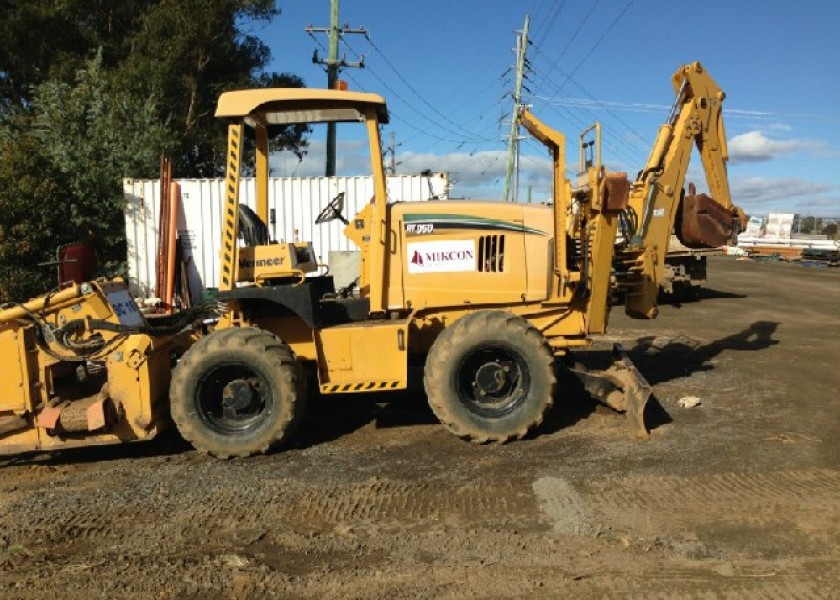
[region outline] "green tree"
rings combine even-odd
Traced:
[[[78,240],[91,241],[105,262],[105,271],[118,272],[125,253],[122,179],[126,172],[149,178],[156,174],[159,156],[171,143],[167,130],[157,121],[155,105],[151,98],[138,98],[113,87],[103,73],[100,54],[77,73],[75,84],[48,82],[35,87],[30,117],[18,116],[7,123],[0,141],[0,237],[0,264],[4,267],[0,283],[2,296],[18,298],[42,293],[54,281],[54,271],[36,266],[50,259],[59,245]]]
[[[122,177],[155,177],[160,154],[164,151],[172,155],[176,177],[212,176],[221,173],[225,145],[224,128],[213,116],[218,94],[231,89],[266,86],[299,87],[304,81],[291,74],[266,72],[270,50],[261,40],[242,31],[242,23],[272,20],[279,12],[273,0],[0,0],[0,180],[0,299],[40,293],[52,278],[51,270],[37,269],[36,263],[51,259],[58,245],[78,239],[93,239],[106,262],[124,260]],[[272,130],[272,148],[305,152],[307,127],[281,127]]]
[[[131,53],[131,40],[128,32],[136,30],[140,16],[159,0],[8,0],[2,0],[0,4],[0,107],[11,111],[29,108],[36,86],[49,80],[73,81],[75,74],[99,47],[103,52],[104,63],[108,69],[123,60]]]
[[[301,87],[304,81],[291,74],[264,73],[264,69],[270,57],[269,48],[257,38],[241,31],[238,24],[244,16],[256,21],[269,19],[278,14],[273,2],[249,0],[188,0],[168,1],[163,0],[145,12],[132,39],[133,52],[119,66],[116,72],[117,79],[134,93],[152,92],[156,97],[167,99],[159,118],[176,134],[178,149],[174,157],[176,171],[188,176],[208,177],[220,174],[224,165],[225,131],[213,117],[218,96],[225,91],[238,88],[275,86],[286,87]],[[286,128],[274,134],[275,145],[291,149],[303,148],[305,128]]]
[[[55,278],[54,270],[37,266],[55,255],[56,240],[66,239],[66,213],[62,208],[66,202],[67,183],[63,175],[41,151],[41,144],[31,132],[24,129],[12,129],[7,127],[0,137],[0,302],[25,299],[46,290]]]
[[[294,74],[265,72],[271,51],[260,39],[243,30],[242,23],[268,22],[279,14],[274,0],[7,0],[0,0],[0,112],[29,111],[37,86],[47,81],[74,83],[76,73],[98,50],[103,71],[114,78],[115,85],[141,98],[158,97],[158,119],[168,127],[176,143],[172,149],[176,175],[193,177],[218,175],[224,146],[223,129],[212,117],[219,93],[236,88],[268,86],[301,87],[304,82]],[[278,128],[273,137],[274,147],[304,152],[306,128]]]
[[[67,185],[67,223],[80,238],[89,238],[96,241],[105,258],[115,259],[121,256],[124,226],[122,180],[127,175],[150,178],[157,175],[160,155],[173,146],[172,135],[157,119],[157,109],[153,98],[133,95],[113,85],[103,71],[101,53],[77,73],[75,84],[48,82],[37,87],[33,104],[33,113],[36,136],[41,144],[41,151],[63,175]]]
[[[816,230],[816,226],[817,222],[815,217],[811,216],[800,217],[799,227],[795,229],[797,233],[808,234],[813,234]]]

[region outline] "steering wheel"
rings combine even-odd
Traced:
[[[341,192],[334,198],[328,204],[320,213],[315,220],[316,225],[332,221],[338,219],[342,221],[345,225],[349,225],[349,222],[342,214],[345,193]]]

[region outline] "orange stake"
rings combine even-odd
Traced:
[[[175,182],[170,182],[168,230],[166,233],[167,237],[167,256],[165,290],[165,297],[163,298],[167,314],[173,313],[173,306],[175,282],[177,222],[178,208],[180,201],[180,185]]]

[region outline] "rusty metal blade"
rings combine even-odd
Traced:
[[[630,185],[626,173],[622,172],[606,173],[604,180],[604,191],[603,210],[617,212],[627,208],[629,197]]]
[[[644,422],[644,413],[645,407],[652,393],[651,386],[634,365],[621,345],[616,343],[613,349],[613,354],[616,360],[617,372],[624,383],[623,389],[626,406],[626,414],[631,425],[636,431],[639,438],[649,439],[649,432]]]
[[[652,392],[650,385],[632,362],[620,344],[615,344],[613,350],[614,364],[604,371],[589,371],[582,368],[573,368],[569,370],[580,379],[586,391],[601,402],[619,412],[624,412],[632,429],[638,438],[649,439],[649,432],[644,422],[645,407]]]
[[[733,214],[733,211],[722,206],[709,196],[705,194],[697,194],[689,193],[683,197],[675,226],[676,234],[679,240],[688,248],[719,247],[725,245],[738,233],[738,216]],[[692,185],[689,191],[693,191]]]

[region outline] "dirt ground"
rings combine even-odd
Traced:
[[[589,402],[572,380],[565,382],[548,421],[533,438],[503,446],[477,446],[458,440],[436,423],[421,393],[312,400],[306,425],[292,448],[273,455],[221,462],[198,454],[175,438],[115,448],[100,448],[0,461],[0,598],[534,598],[543,597],[671,599],[837,598],[840,593],[840,368],[840,269],[811,269],[789,264],[761,264],[720,257],[709,264],[709,282],[699,302],[663,306],[656,322],[632,321],[615,309],[610,334],[597,348],[621,341],[656,390],[647,415],[656,426],[649,442],[633,439],[623,417]],[[682,409],[680,398],[698,396],[701,405]],[[605,352],[583,355],[583,362],[598,363]]]

